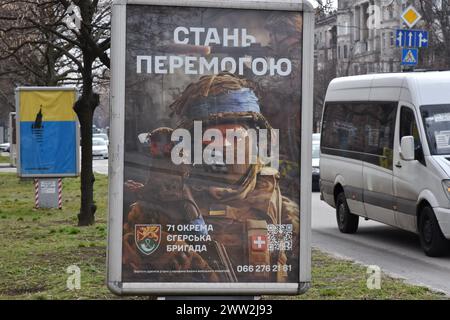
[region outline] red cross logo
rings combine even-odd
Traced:
[[[266,251],[267,249],[267,236],[263,235],[255,235],[251,237],[252,250],[255,251]]]

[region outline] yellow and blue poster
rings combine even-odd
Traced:
[[[78,152],[79,154],[78,124],[77,117],[73,109],[77,96],[76,88],[51,88],[47,87],[37,88],[29,88],[23,87],[17,89],[17,101],[19,153],[18,175],[22,177],[54,177],[75,176],[79,175]]]

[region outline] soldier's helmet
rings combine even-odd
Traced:
[[[251,81],[237,76],[228,72],[223,72],[217,75],[207,75],[202,77],[196,82],[189,84],[183,92],[170,106],[173,115],[177,115],[180,119],[179,124],[182,127],[189,127],[189,124],[196,120],[216,123],[221,122],[244,122],[251,118],[253,122],[270,127],[260,110],[257,85]]]
[[[224,144],[227,140],[225,133],[229,130],[247,129],[243,132],[253,129],[255,133],[260,129],[271,129],[270,125],[262,114],[257,93],[257,87],[253,82],[230,73],[225,72],[217,75],[207,75],[202,77],[196,82],[190,84],[176,101],[170,106],[174,115],[179,117],[178,127],[193,130],[194,121],[201,121],[203,131],[209,128],[218,129],[224,134]],[[236,183],[251,171],[261,167],[257,163],[251,163],[246,156],[246,164],[215,163],[202,166],[203,170],[222,177],[228,182],[232,181]],[[226,158],[225,153],[230,151],[224,151],[223,158]],[[233,141],[234,145],[237,146],[237,141]]]

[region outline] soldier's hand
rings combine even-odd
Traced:
[[[163,270],[188,271],[185,274],[186,279],[192,279],[198,281],[202,280],[207,281],[218,281],[218,277],[208,263],[199,253],[187,251],[177,252],[167,252],[165,251],[168,245],[185,246],[188,244],[182,241],[167,241],[167,237],[168,233],[163,232],[160,247],[161,251],[153,258],[152,265],[155,269],[157,268]],[[182,273],[176,274],[177,279],[182,278]],[[202,271],[204,272],[197,272]]]
[[[165,266],[165,269],[170,270],[183,271],[193,271],[185,274],[185,277],[194,281],[201,281],[216,282],[220,280],[217,275],[209,265],[206,260],[201,257],[198,253],[194,252],[178,252],[171,255],[168,262]]]

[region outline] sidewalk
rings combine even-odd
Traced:
[[[105,175],[108,175],[108,160],[104,160],[100,161],[99,160],[93,162],[93,170],[96,174],[97,173]],[[9,163],[0,163],[0,173],[14,173],[18,172],[16,167],[11,167]]]
[[[16,167],[10,167],[12,166],[8,163],[0,163],[0,173],[16,173],[17,169]]]

